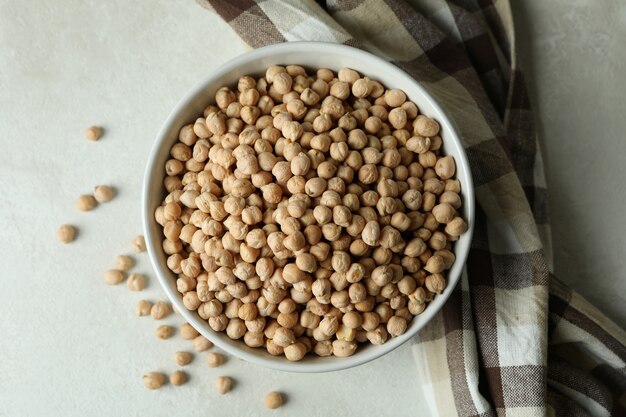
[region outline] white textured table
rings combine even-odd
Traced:
[[[141,232],[139,207],[140,185],[147,154],[160,125],[179,98],[213,68],[245,49],[224,23],[191,1],[153,0],[149,2],[101,1],[27,2],[0,0],[0,196],[0,262],[3,272],[0,278],[0,376],[0,416],[72,416],[85,415],[162,416],[171,414],[225,416],[273,415],[418,416],[424,401],[416,381],[409,345],[371,364],[334,374],[304,375],[278,373],[232,359],[222,368],[209,369],[198,354],[189,372],[193,379],[185,386],[152,392],[143,389],[140,375],[151,370],[173,371],[172,352],[190,348],[180,337],[160,342],[153,334],[157,324],[150,318],[135,318],[134,303],[143,297],[153,300],[164,298],[153,276],[145,293],[131,293],[123,286],[110,288],[102,285],[102,272],[112,266],[115,255],[130,251],[129,240]],[[550,72],[536,71],[534,79],[541,93],[547,87],[551,94],[537,94],[541,109],[551,118],[542,120],[548,139],[548,177],[553,182],[559,215],[555,222],[557,232],[569,231],[567,224],[583,225],[579,234],[564,235],[594,244],[567,242],[583,250],[577,262],[587,268],[568,267],[569,258],[557,257],[557,268],[570,273],[564,277],[618,316],[624,317],[624,283],[616,278],[624,275],[624,245],[616,246],[626,230],[616,203],[626,199],[622,181],[610,176],[620,170],[624,179],[623,153],[612,152],[626,126],[617,109],[620,95],[613,85],[603,84],[579,95],[576,118],[559,117],[557,110],[571,90],[571,85],[547,85],[559,67],[544,50],[548,47],[539,41],[537,66]],[[119,188],[119,197],[87,214],[74,209],[75,198],[100,183],[109,183]],[[593,125],[578,117],[589,106],[584,95],[593,93],[615,102]],[[289,393],[288,405],[272,413],[263,410],[263,395],[274,388]],[[60,223],[75,223],[81,230],[76,242],[65,247],[54,238]],[[212,388],[212,380],[222,373],[237,379],[234,391],[221,399]],[[97,123],[106,127],[105,137],[96,144],[82,139],[84,127]],[[588,66],[587,77],[599,77],[594,64],[576,56],[573,65]],[[146,255],[142,255],[136,270],[151,275]],[[550,23],[545,15],[534,27],[538,37]],[[567,141],[569,159],[562,162],[556,149]],[[611,292],[591,290],[583,283],[591,278],[596,289],[614,288]],[[585,177],[568,177],[577,167],[584,168]],[[604,262],[595,269],[594,258],[601,255]],[[568,39],[563,48],[576,48],[575,42]],[[180,319],[172,315],[166,322],[180,324]],[[600,163],[607,158],[614,163],[609,167]],[[565,203],[573,198],[577,204],[572,208]],[[529,7],[531,14],[542,10]]]

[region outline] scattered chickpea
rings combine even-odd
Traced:
[[[193,356],[190,352],[182,351],[178,351],[180,352],[175,352],[173,356],[174,360],[175,363],[179,366],[185,366],[192,362]]]
[[[219,394],[223,395],[229,392],[232,388],[232,380],[230,377],[224,376],[219,376],[215,381],[215,385],[216,389]]]
[[[108,202],[112,199],[114,195],[114,191],[112,187],[107,185],[98,185],[94,187],[94,196],[95,200],[99,203],[104,203]]]
[[[72,226],[67,224],[63,224],[57,231],[57,236],[58,240],[65,244],[72,242],[75,238],[76,233],[76,229]]]
[[[172,311],[170,306],[167,302],[161,301],[157,301],[151,308],[150,313],[153,319],[160,320],[168,316]]]
[[[169,380],[171,384],[175,386],[179,386],[187,382],[187,378],[186,374],[182,371],[178,370],[180,371],[176,371],[172,374],[170,376]]]
[[[224,356],[218,353],[208,353],[206,357],[206,362],[209,367],[217,367],[221,366],[224,362]]]
[[[138,317],[146,316],[150,314],[152,306],[152,305],[153,304],[146,300],[143,299],[138,301],[135,308],[135,312]]]
[[[130,269],[134,264],[133,258],[127,255],[118,255],[115,262],[116,264],[116,268],[122,271],[126,271]]]
[[[121,283],[126,278],[125,274],[121,271],[116,269],[112,269],[107,271],[104,273],[104,280],[105,284],[110,285],[117,285]]]
[[[155,334],[159,339],[168,339],[173,336],[174,332],[174,328],[170,326],[165,325],[161,325],[156,329]]]
[[[96,126],[91,126],[85,130],[85,138],[92,141],[96,141],[99,140],[102,135],[102,130],[100,127]]]
[[[128,275],[127,282],[127,288],[131,291],[142,291],[146,286],[146,279],[144,275],[136,273],[135,273]]]
[[[276,409],[282,406],[284,402],[284,400],[282,394],[278,392],[273,391],[273,392],[268,393],[265,398],[265,404],[266,408],[271,409]]]
[[[188,323],[186,323],[181,326],[180,330],[180,334],[183,339],[188,340],[192,340],[199,336],[199,332]]]
[[[97,202],[95,198],[91,195],[80,195],[76,203],[76,207],[81,211],[90,211],[94,209],[97,205]]]
[[[200,335],[193,339],[192,344],[193,349],[197,352],[202,352],[207,350],[213,347],[213,343],[207,339],[203,336]]]
[[[166,380],[166,376],[164,374],[157,372],[151,372],[143,376],[143,381],[144,385],[147,389],[154,390],[161,388],[165,384]]]
[[[131,245],[134,251],[137,253],[145,252],[146,250],[146,245],[145,240],[143,236],[139,235],[140,236],[137,236],[132,240]]]

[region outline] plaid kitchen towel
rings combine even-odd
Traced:
[[[434,95],[456,122],[472,167],[478,205],[473,243],[464,278],[440,314],[421,333],[413,346],[419,375],[433,416],[596,416],[626,416],[626,333],[550,274],[551,247],[542,164],[523,78],[516,61],[513,24],[508,0],[403,0],[255,1],[199,0],[200,4],[218,13],[253,48],[284,41],[310,40],[336,42],[360,47],[395,63],[417,79]]]

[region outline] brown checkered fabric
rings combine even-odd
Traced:
[[[413,345],[418,374],[433,416],[541,416],[545,415],[590,416],[626,416],[626,333],[550,274],[551,247],[543,170],[524,82],[516,60],[513,24],[508,0],[407,0],[253,1],[199,0],[200,4],[220,14],[251,48],[279,42],[303,40],[338,42],[363,48],[395,63],[421,82],[456,121],[472,168],[478,205],[474,241],[463,280],[439,315],[421,333]]]

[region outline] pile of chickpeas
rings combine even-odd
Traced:
[[[312,75],[299,65],[270,66],[263,78],[241,77],[235,89],[221,87],[215,95],[215,105],[209,105],[195,122],[183,127],[165,165],[164,186],[168,194],[154,216],[163,229],[163,245],[169,269],[177,276],[177,288],[187,309],[194,311],[215,331],[296,362],[310,352],[323,356],[347,357],[355,353],[359,343],[381,344],[404,333],[413,317],[423,312],[429,301],[446,287],[446,272],[456,260],[450,247],[468,227],[459,213],[462,202],[453,157],[443,155],[438,122],[422,114],[400,89],[386,89],[382,84],[351,69],[319,69]]]

